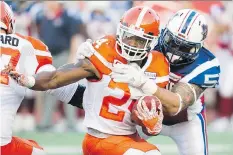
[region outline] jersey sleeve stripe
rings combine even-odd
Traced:
[[[52,57],[51,53],[46,51],[36,50],[35,49],[35,54],[39,56],[43,56]]]
[[[145,71],[150,65],[152,61],[152,57],[153,58],[151,53],[149,53],[147,62],[146,63],[142,68],[143,71]]]
[[[159,77],[156,77],[156,81],[155,79],[156,83],[162,83],[168,81],[169,81],[169,75],[165,76]]]
[[[212,60],[202,64],[195,68],[191,73],[187,75],[182,79],[181,78],[180,82],[188,82],[194,78],[208,69],[212,68],[213,67],[219,66],[219,62],[218,62],[217,58],[216,58]]]
[[[91,63],[94,65],[100,74],[102,78],[102,74],[106,74],[107,75],[111,73],[111,69],[109,68],[112,68],[110,63],[105,60],[99,53],[95,52],[90,58]]]
[[[108,69],[112,70],[112,64],[107,61],[102,55],[97,52],[95,52],[94,55],[105,65]]]

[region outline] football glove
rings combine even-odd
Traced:
[[[113,64],[112,72],[110,75],[113,80],[113,81],[118,82],[127,83],[132,86],[138,88],[142,90],[145,94],[150,95],[154,94],[157,90],[157,86],[155,82],[147,77],[146,76],[144,73],[144,72],[136,63],[132,63],[128,65],[126,64],[122,64],[116,63],[118,64]]]
[[[148,133],[153,134],[151,135],[156,135],[160,133],[162,129],[162,123],[164,116],[162,110],[162,105],[160,101],[158,100],[160,103],[157,109],[156,107],[156,103],[154,99],[152,99],[151,102],[151,110],[149,110],[144,100],[139,101],[136,108],[135,113],[140,120],[141,120],[143,124],[146,128]]]
[[[87,39],[86,41],[81,44],[80,45],[77,50],[76,55],[76,60],[78,60],[91,57],[95,51],[95,50],[92,45],[92,41],[91,39]]]

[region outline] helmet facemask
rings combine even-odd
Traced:
[[[166,56],[171,65],[177,66],[191,63],[198,57],[199,51],[202,46],[202,44],[200,43],[195,43],[187,41],[173,34],[166,28],[162,34],[160,40],[161,45],[163,49],[162,50],[163,52]]]
[[[120,52],[117,48],[117,52],[123,57],[129,61],[137,61],[142,60],[147,56],[149,51],[154,48],[154,47],[158,42],[158,38],[159,37],[148,34],[145,34],[142,28],[137,28],[133,26],[127,27],[120,23],[118,26],[117,33],[117,43],[121,48]]]

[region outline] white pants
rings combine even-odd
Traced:
[[[195,118],[193,120],[186,122],[184,122],[170,126],[163,125],[163,128],[160,134],[166,136],[167,136],[173,139],[177,145],[180,155],[208,155],[208,146],[206,128],[206,123],[202,114],[197,114]]]
[[[174,140],[178,148],[180,155],[208,155],[208,146],[206,128],[206,123],[202,114],[197,114],[195,118],[193,120],[169,126],[163,125],[163,128],[160,134],[160,135],[167,136]],[[147,139],[151,137],[144,134],[141,127],[137,126],[137,130],[139,134],[143,139]],[[163,150],[159,150],[162,152],[163,154]]]
[[[157,150],[152,150],[145,152],[142,151],[137,149],[132,148],[128,150],[122,155],[161,155],[161,153]]]

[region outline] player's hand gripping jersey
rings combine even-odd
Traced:
[[[18,34],[0,34],[1,44],[0,43],[1,50],[1,57],[0,64],[1,70],[0,85],[1,89],[0,94],[1,98],[0,102],[1,106],[0,119],[1,117],[1,145],[8,144],[11,140],[12,134],[12,130],[14,118],[22,100],[23,100],[25,93],[27,88],[23,87],[19,85],[7,75],[5,75],[2,71],[6,65],[11,65],[21,72],[27,75],[32,75],[36,73],[43,66],[47,64],[52,64],[52,59],[51,55],[48,51],[47,47],[40,41],[30,37],[25,37]]]
[[[85,115],[84,124],[89,128],[95,129],[101,132],[116,135],[127,135],[132,134],[136,132],[135,124],[131,120],[130,115],[132,106],[134,102],[134,99],[137,99],[144,94],[139,90],[128,86],[128,84],[120,83],[115,83],[110,77],[112,66],[117,63],[127,64],[127,61],[118,54],[115,47],[116,41],[113,36],[106,36],[94,42],[93,46],[96,51],[90,58],[90,60],[98,70],[101,75],[101,79],[97,81],[89,80],[87,86],[86,90],[84,94],[84,105]],[[155,81],[159,86],[164,87],[168,84],[169,65],[164,56],[160,52],[152,51],[149,55],[142,68],[146,75],[147,76]]]

